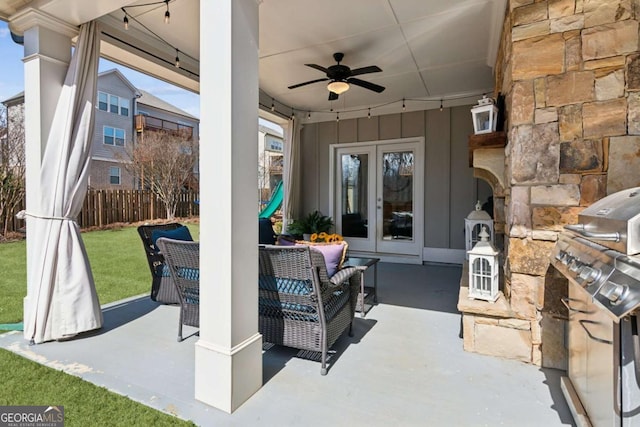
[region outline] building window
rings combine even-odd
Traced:
[[[128,99],[120,98],[120,115],[124,116],[128,116],[129,114],[129,101]]]
[[[110,100],[110,112],[113,113],[118,114],[119,110],[119,99],[117,96],[111,95],[109,96]]]
[[[102,92],[98,92],[98,106],[99,110],[106,111],[108,111],[108,96],[106,93]]]
[[[129,116],[130,103],[128,99],[120,97],[103,92],[98,92],[98,110],[105,111],[124,116]]]
[[[107,145],[124,146],[125,144],[125,131],[122,129],[105,126],[103,129],[103,143]]]
[[[120,167],[110,167],[109,170],[109,180],[110,184],[115,185],[120,185],[121,183],[121,171]]]

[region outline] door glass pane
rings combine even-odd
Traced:
[[[367,210],[368,202],[368,154],[343,154],[341,158],[342,172],[341,176],[342,234],[345,237],[368,237],[368,214]]]
[[[392,152],[383,153],[382,160],[382,180],[383,186],[382,190],[383,224],[383,240],[413,240],[413,196],[414,154],[410,151]]]

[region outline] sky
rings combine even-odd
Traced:
[[[106,60],[101,59],[99,65],[99,73],[117,67],[135,87],[149,92],[196,117],[200,118],[199,105],[199,95],[156,79]],[[7,99],[24,90],[24,71],[22,59],[24,55],[23,47],[13,42],[6,22],[0,22],[0,55],[2,59],[0,67],[0,101]]]

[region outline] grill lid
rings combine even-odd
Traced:
[[[581,212],[578,218],[579,224],[564,227],[600,244],[628,255],[635,255],[640,253],[640,186],[612,194],[596,202]]]

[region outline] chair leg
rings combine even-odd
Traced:
[[[178,337],[177,341],[179,342],[183,341],[182,333],[183,315],[182,310],[182,306],[180,310],[179,322],[179,326]]]
[[[348,337],[352,337],[354,336],[353,329],[353,319],[350,323],[348,335],[350,336]]]

